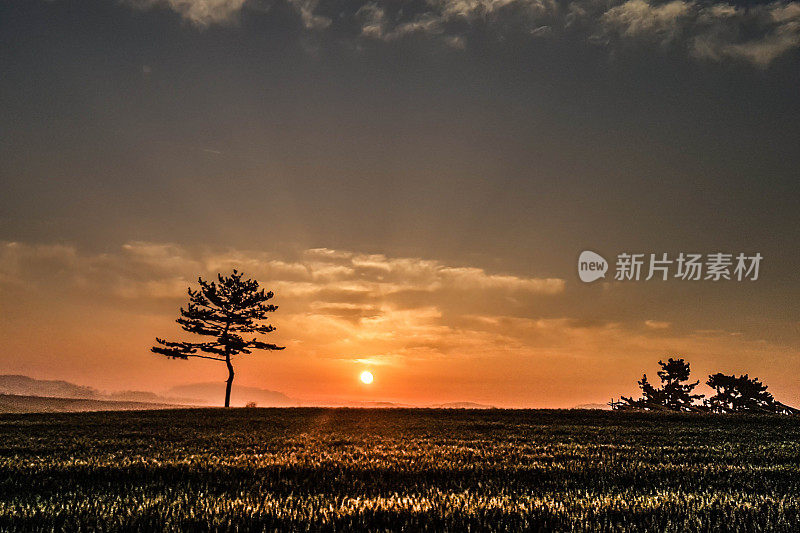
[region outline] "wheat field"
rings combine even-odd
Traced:
[[[11,531],[508,531],[535,530],[588,531],[800,531],[800,418],[575,411],[346,409],[296,409],[193,409],[165,411],[0,415],[0,530]]]

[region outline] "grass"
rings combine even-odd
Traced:
[[[573,411],[504,411],[309,409],[193,409],[170,411],[0,415],[0,529],[58,531],[238,531],[445,530],[762,531],[800,531],[800,418]]]

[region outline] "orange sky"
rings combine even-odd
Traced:
[[[684,356],[702,382],[710,372],[745,373],[762,378],[779,401],[800,406],[800,218],[797,171],[800,166],[800,0],[774,2],[596,0],[428,1],[82,0],[78,2],[0,2],[0,103],[0,372],[71,381],[109,391],[132,389],[160,392],[181,384],[225,379],[225,367],[211,361],[171,361],[149,353],[156,336],[173,340],[182,333],[174,320],[196,278],[238,268],[276,293],[275,342],[288,348],[237,361],[236,384],[275,390],[307,402],[389,401],[418,404],[470,401],[503,406],[566,407],[634,394],[643,371],[654,380],[659,358]],[[576,259],[586,249],[612,260],[618,253],[759,253],[764,257],[758,281],[578,281]],[[367,387],[357,377],[368,367],[376,379]]]
[[[800,405],[800,387],[795,376],[800,353],[779,334],[772,340],[737,330],[708,327],[713,321],[666,311],[617,318],[603,310],[616,308],[615,291],[625,298],[626,286],[613,283],[584,285],[569,271],[562,278],[513,275],[465,265],[447,265],[433,258],[390,257],[341,250],[311,249],[283,253],[183,247],[171,244],[132,242],[106,252],[89,252],[71,246],[6,243],[0,247],[0,299],[4,319],[0,328],[2,373],[18,373],[45,379],[62,379],[107,390],[146,390],[160,392],[178,384],[226,379],[224,365],[209,361],[172,361],[148,352],[155,336],[175,339],[183,334],[174,320],[194,277],[238,268],[275,292],[279,308],[272,318],[278,329],[268,340],[287,346],[285,351],[244,356],[238,360],[236,385],[258,386],[309,402],[391,401],[416,405],[468,401],[513,407],[568,407],[636,393],[636,381],[644,371],[655,376],[657,359],[678,354],[690,361],[696,380],[713,371],[750,373],[764,380],[779,400]],[[364,385],[357,377],[365,369],[376,376],[372,385]]]

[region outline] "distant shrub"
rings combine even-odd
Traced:
[[[247,408],[253,408],[257,407],[257,403],[253,401],[249,401],[251,402],[247,402],[245,406]]]

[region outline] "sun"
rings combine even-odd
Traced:
[[[372,373],[368,371],[365,371],[360,374],[360,380],[365,384],[371,384],[373,381],[374,377]]]

